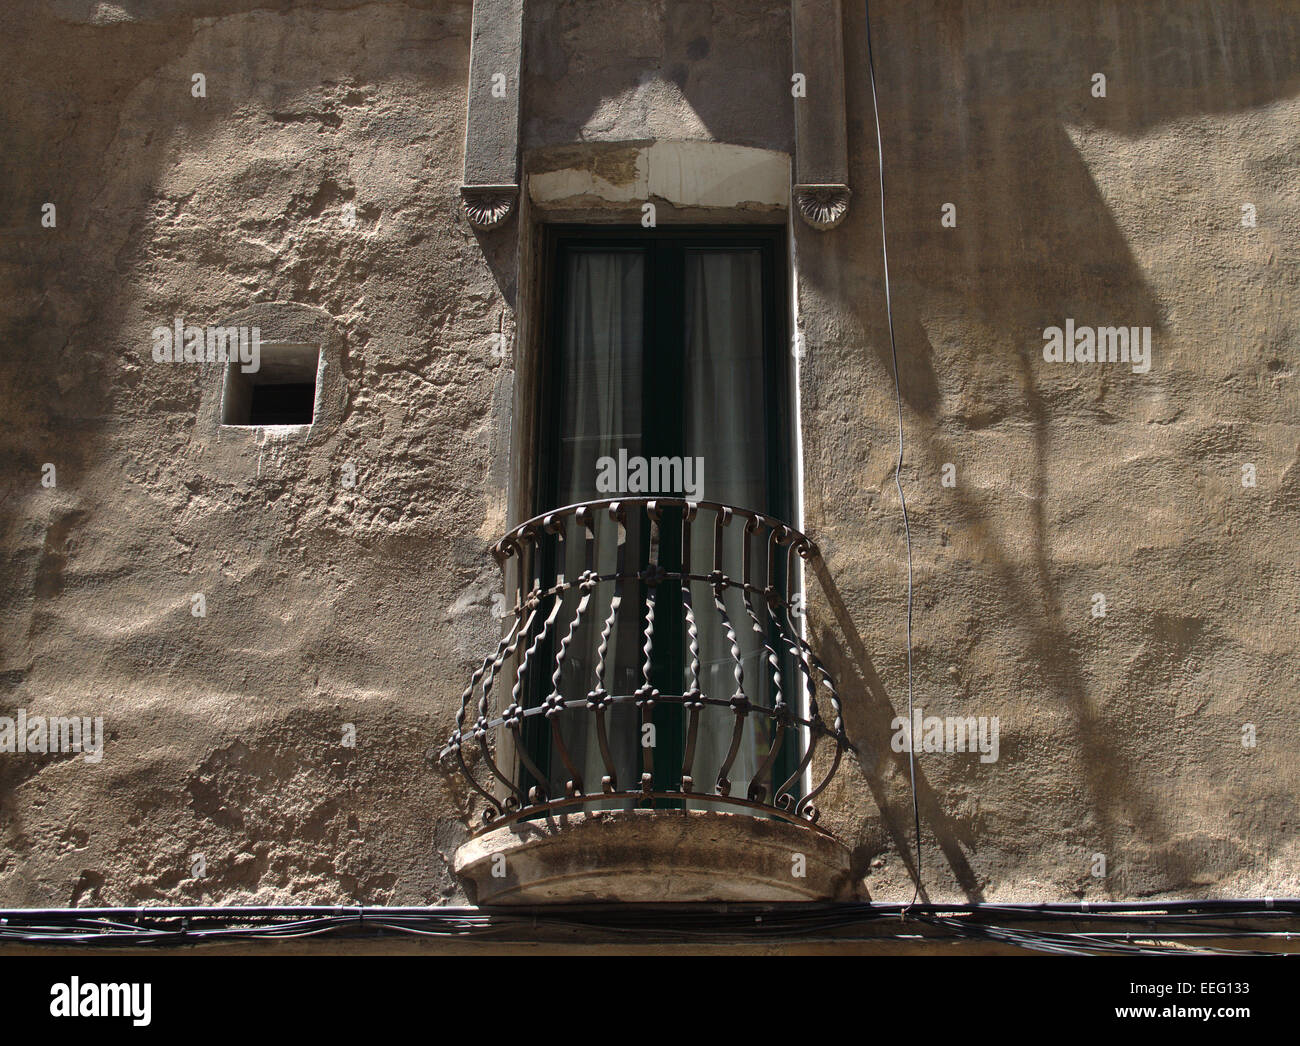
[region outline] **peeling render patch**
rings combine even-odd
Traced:
[[[613,203],[630,203],[659,198],[679,207],[748,208],[784,209],[789,207],[790,159],[787,153],[747,147],[706,142],[660,142],[645,146],[593,150],[566,148],[537,160],[544,169],[531,172],[528,177],[528,192],[533,203],[544,208],[574,205],[593,198]]]

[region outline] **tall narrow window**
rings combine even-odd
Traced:
[[[542,513],[576,503],[658,495],[749,509],[793,524],[793,452],[790,366],[785,327],[783,229],[575,230],[551,229],[547,244],[549,317],[543,345],[536,511]],[[540,716],[529,720],[523,738],[532,762],[545,781],[521,767],[525,781],[560,795],[566,771],[555,756],[553,728],[586,782],[599,782],[612,759],[622,789],[641,780],[644,745],[654,744],[654,789],[676,790],[686,758],[693,780],[711,783],[730,758],[731,776],[748,781],[766,762],[770,792],[793,772],[797,739],[791,730],[782,742],[765,716],[750,717],[737,741],[734,712],[718,703],[703,707],[693,734],[682,702],[659,702],[648,731],[637,704],[626,700],[608,708],[606,752],[601,750],[589,715],[562,715],[556,728]],[[736,689],[730,620],[751,701],[772,704],[774,680],[797,677],[787,650],[772,651],[748,625],[743,587],[721,592],[727,615],[699,615],[699,685],[705,694],[730,698]],[[666,599],[655,610],[653,684],[664,695],[683,695],[691,657],[682,600]],[[612,695],[633,695],[644,682],[644,622],[637,613],[615,614],[604,645],[602,684]],[[589,696],[601,655],[603,609],[583,616],[562,660],[560,691],[568,704]],[[583,542],[573,539],[537,568],[546,583],[583,574]],[[597,572],[608,577],[617,571],[616,525],[603,513],[595,513]],[[658,554],[662,563],[681,562],[681,507],[666,509]],[[631,514],[625,532],[630,563],[645,563],[650,532],[643,515]],[[689,572],[705,578],[715,566],[713,544],[706,536],[692,543]],[[732,541],[722,564],[729,577],[741,578],[741,542]],[[760,599],[763,585],[785,585],[783,559],[770,577],[757,578],[751,597]],[[712,605],[716,590],[696,580],[689,596]],[[633,604],[645,598],[646,585],[629,582],[623,598]],[[575,587],[566,593],[563,620],[570,620],[581,593]],[[526,698],[534,706],[553,685],[548,678]],[[708,807],[706,785],[692,807]],[[563,638],[548,638],[549,654]]]

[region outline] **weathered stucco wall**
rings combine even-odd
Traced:
[[[1300,403],[1296,387],[1300,137],[1300,13],[1292,3],[1038,3],[872,3],[889,201],[887,210],[908,453],[904,471],[915,557],[915,701],[927,714],[1000,716],[1001,758],[990,766],[969,755],[920,755],[918,780],[931,893],[979,898],[1294,894],[1300,885],[1296,746],[1288,740],[1300,692],[1297,636]],[[911,818],[905,759],[889,749],[889,720],[906,701],[903,535],[891,476],[898,445],[880,276],[874,149],[860,4],[846,6],[854,202],[845,225],[826,238],[800,231],[801,296],[809,349],[803,380],[807,526],[822,542],[837,601],[827,641],[850,695],[848,721],[875,768],[845,776],[828,805],[873,861],[872,894],[910,896],[904,869]],[[1152,368],[1045,363],[1043,331],[1072,318],[1081,325],[1151,326]],[[957,227],[940,226],[943,203],[956,203]],[[1254,463],[1259,485],[1243,488],[1242,464]],[[1243,203],[1256,205],[1258,226],[1242,227]],[[1106,98],[1092,97],[1093,74],[1106,74]],[[942,487],[943,463],[955,464],[956,488]],[[1242,747],[1245,723],[1256,726],[1257,747]],[[1091,875],[1097,853],[1106,854],[1106,878]],[[1091,616],[1096,592],[1106,599],[1106,617]]]
[[[250,2],[192,4],[193,18],[170,5],[121,5],[123,20],[91,25],[70,6],[25,4],[3,16],[11,84],[5,181],[13,232],[7,237],[3,377],[5,444],[4,707],[33,713],[103,715],[109,736],[103,760],[0,756],[0,898],[23,905],[192,899],[438,901],[456,889],[438,855],[463,835],[446,784],[420,760],[446,726],[467,665],[488,629],[496,571],[481,549],[502,526],[492,414],[504,378],[490,343],[504,309],[500,274],[458,213],[470,4],[300,5],[276,12]],[[176,315],[206,326],[257,302],[295,301],[327,311],[340,338],[347,401],[338,424],[312,436],[264,443],[222,432],[205,408],[220,391],[220,368],[153,363],[149,330]],[[26,220],[48,199],[58,203],[56,231]],[[57,464],[57,488],[32,483],[45,461]],[[192,73],[206,75],[207,99],[191,97]],[[191,616],[192,593],[205,594],[207,618]],[[356,724],[356,748],[341,745],[345,723]],[[191,876],[195,853],[205,855],[207,878]]]
[[[459,793],[422,760],[449,732],[464,682],[495,636],[496,571],[482,549],[505,528],[515,381],[492,336],[515,329],[530,209],[497,232],[475,234],[459,211],[470,3],[63,2],[19,4],[0,15],[0,66],[8,70],[0,179],[7,210],[0,252],[0,407],[3,417],[0,713],[104,716],[104,760],[0,753],[0,905],[205,901],[427,903],[461,897],[445,863],[465,834]],[[1295,286],[1300,275],[1300,15],[1291,3],[878,3],[873,4],[914,555],[916,704],[928,714],[1000,717],[1000,759],[923,752],[917,766],[930,897],[1000,900],[1300,893],[1293,714],[1300,675],[1300,453]],[[853,204],[842,227],[824,234],[794,222],[800,325],[805,527],[824,547],[830,594],[813,598],[812,629],[839,678],[860,763],[845,765],[822,805],[876,898],[907,900],[911,813],[905,757],[891,750],[891,719],[906,703],[904,538],[892,478],[896,438],[862,9],[847,4],[844,21]],[[557,1],[528,4],[522,144],[536,158],[568,146],[682,140],[793,150],[787,5]],[[203,326],[275,301],[310,306],[336,350],[345,393],[336,421],[262,445],[216,426],[217,368],[153,363],[148,332],[179,314]],[[1044,363],[1042,331],[1065,323],[1152,327],[1151,370]],[[41,205],[53,201],[57,228],[41,228]],[[205,74],[207,98],[191,97],[192,74]]]

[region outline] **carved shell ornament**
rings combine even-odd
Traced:
[[[462,187],[461,193],[463,206],[468,219],[473,226],[480,229],[493,229],[503,224],[513,212],[518,193],[518,186],[467,186]]]
[[[795,186],[795,195],[796,205],[801,215],[808,224],[817,229],[824,230],[837,226],[843,219],[848,209],[851,191],[846,184],[805,184]]]

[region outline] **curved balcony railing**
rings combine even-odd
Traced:
[[[510,625],[466,686],[455,727],[441,755],[483,801],[483,830],[560,808],[730,809],[807,824],[818,821],[817,796],[827,787],[847,746],[835,682],[799,628],[802,565],[819,555],[812,540],[779,519],[730,506],[665,497],[629,497],[568,506],[521,523],[490,548],[516,597]],[[815,786],[810,779],[814,755],[823,740],[833,747],[828,769]],[[834,714],[828,727],[816,700],[823,686]]]

